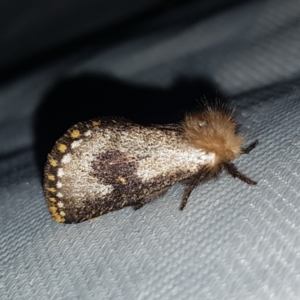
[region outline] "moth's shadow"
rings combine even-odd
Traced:
[[[180,121],[186,112],[196,110],[198,105],[197,101],[205,96],[209,99],[221,98],[220,94],[216,92],[216,87],[204,80],[199,78],[191,80],[183,79],[177,80],[169,89],[155,88],[144,86],[131,84],[112,78],[95,74],[82,74],[82,75],[65,79],[59,82],[47,92],[36,111],[34,123],[35,137],[35,152],[36,162],[41,175],[46,161],[47,153],[49,153],[57,139],[64,134],[66,130],[79,121],[85,121],[94,118],[104,116],[118,116],[126,118],[140,124],[163,124],[172,123]]]

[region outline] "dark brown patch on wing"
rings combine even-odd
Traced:
[[[101,203],[102,210],[109,211],[122,208],[122,207],[135,204],[137,200],[144,196],[148,193],[148,189],[143,189],[143,184],[141,180],[137,175],[137,170],[141,157],[136,158],[118,150],[109,150],[99,155],[92,163],[92,170],[91,175],[97,178],[102,184],[111,185],[113,186],[113,191],[105,197],[105,200],[99,199],[95,202]]]
[[[113,186],[113,191],[109,194],[102,198],[92,199],[86,199],[81,207],[77,209],[73,207],[67,212],[65,220],[66,223],[77,221],[82,221],[102,215],[111,211],[118,210],[126,206],[131,206],[138,207],[154,198],[162,192],[177,182],[178,182],[178,178],[186,177],[182,174],[167,174],[153,178],[147,182],[143,182],[137,175],[137,170],[140,162],[144,157],[139,156],[139,157],[130,156],[130,154],[116,150],[109,150],[99,154],[92,163],[90,175],[97,178],[102,184],[111,185]]]
[[[127,157],[127,155],[118,150],[110,150],[100,154],[92,163],[92,170],[91,175],[99,179],[102,183],[111,185],[115,186],[120,184],[123,185],[129,181],[134,181],[139,178],[133,175],[137,172],[137,166],[138,164],[136,159]]]

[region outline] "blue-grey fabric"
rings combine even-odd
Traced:
[[[123,40],[104,50],[86,49],[85,56],[78,53],[22,76],[1,86],[0,93],[0,293],[2,299],[228,299],[300,299],[300,289],[300,76],[299,1],[288,0],[284,2],[277,1],[249,2],[223,11],[182,28],[171,28]],[[126,91],[143,96],[150,102],[148,94],[159,97],[180,93],[183,102],[203,97],[203,84],[208,82],[219,95],[226,96],[230,106],[235,107],[235,113],[248,142],[259,139],[259,145],[248,155],[243,155],[235,161],[239,170],[258,182],[258,186],[250,186],[225,174],[218,180],[202,184],[192,194],[184,211],[178,210],[183,189],[181,185],[175,185],[162,197],[136,211],[129,207],[80,224],[67,225],[55,223],[50,217],[44,199],[37,153],[47,142],[51,132],[73,112],[72,98],[84,80],[79,93],[84,99],[81,105],[90,105],[91,89],[99,84],[97,95],[100,99],[108,83],[113,87],[103,97],[115,90]],[[46,101],[48,114],[41,113],[41,103]],[[103,111],[95,111],[100,117]]]

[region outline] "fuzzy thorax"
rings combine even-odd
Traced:
[[[241,134],[237,133],[237,122],[232,118],[232,114],[226,110],[215,108],[206,108],[206,110],[202,112],[198,112],[186,115],[183,124],[184,135],[187,140],[193,147],[201,149],[208,153],[215,153],[215,159],[211,167],[216,167],[225,162],[229,162],[241,155],[244,138]]]

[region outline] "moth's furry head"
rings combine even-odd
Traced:
[[[219,105],[213,107],[207,106],[203,112],[197,112],[186,115],[183,124],[184,135],[187,140],[193,147],[201,149],[208,153],[215,153],[215,160],[212,167],[216,166],[216,167],[223,163],[228,162],[241,155],[244,138],[241,134],[237,133],[237,122],[233,119],[231,111]]]

